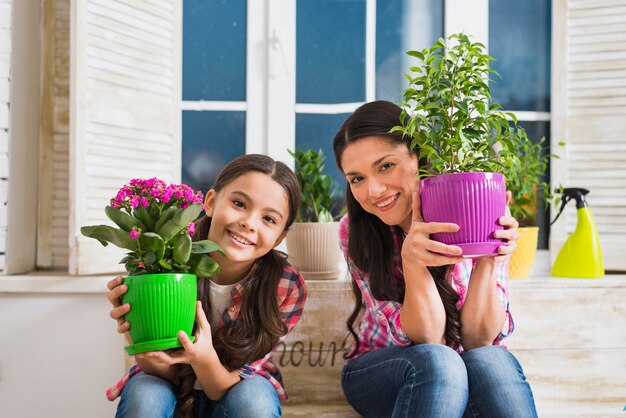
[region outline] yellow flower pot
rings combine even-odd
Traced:
[[[509,269],[509,278],[514,279],[520,279],[528,277],[535,259],[538,240],[538,234],[539,228],[535,226],[536,227],[522,227],[518,228],[519,238],[517,241],[517,248],[511,257]]]

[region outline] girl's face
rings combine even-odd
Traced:
[[[217,193],[212,189],[206,194],[205,207],[206,214],[212,218],[208,239],[214,241],[224,249],[226,263],[220,263],[223,271],[244,273],[256,259],[263,256],[279,244],[286,235],[285,227],[289,214],[288,196],[283,187],[266,174],[251,171],[238,177]],[[220,261],[222,255],[218,255],[216,260]]]
[[[409,229],[412,219],[412,193],[418,190],[418,159],[414,154],[410,153],[406,145],[393,143],[381,137],[370,136],[362,138],[348,145],[343,152],[341,159],[341,165],[353,195],[364,210],[378,217],[387,225],[399,225],[405,230]]]

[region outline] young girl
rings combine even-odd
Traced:
[[[518,362],[502,345],[502,339],[513,331],[513,323],[508,307],[507,281],[508,255],[514,251],[518,224],[511,216],[503,216],[498,222],[506,228],[493,234],[508,243],[499,247],[499,256],[473,260],[461,258],[461,248],[430,240],[429,234],[458,231],[458,225],[447,223],[427,223],[422,220],[418,187],[418,153],[409,149],[409,141],[398,132],[390,133],[391,128],[400,124],[401,109],[392,103],[380,101],[364,104],[346,120],[334,139],[335,158],[348,183],[346,194],[348,214],[341,221],[340,240],[352,279],[356,302],[355,310],[348,320],[348,328],[356,340],[342,373],[342,385],[347,400],[363,417],[454,417],[469,416],[494,417],[536,417],[532,393]]]
[[[280,372],[270,359],[271,352],[281,337],[287,334],[300,319],[306,297],[305,283],[300,274],[288,264],[285,255],[274,249],[284,238],[296,215],[300,194],[297,178],[287,166],[264,155],[245,155],[234,160],[224,167],[205,199],[205,217],[196,222],[195,239],[211,239],[223,248],[225,254],[211,253],[221,268],[219,275],[210,279],[199,279],[195,343],[191,342],[184,332],[178,334],[184,349],[143,353],[134,356],[137,363],[121,381],[106,393],[111,401],[121,394],[116,416],[121,417],[277,417],[281,416],[280,399],[286,399]],[[119,276],[108,284],[110,290],[108,297],[114,307],[109,315],[118,321],[118,332],[126,333],[132,325],[123,319],[132,307],[119,301],[127,289]]]

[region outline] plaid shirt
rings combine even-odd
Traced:
[[[281,319],[287,328],[287,333],[294,327],[301,317],[307,294],[306,286],[303,277],[289,264],[285,269],[279,282],[277,291],[278,303]],[[282,377],[279,369],[271,360],[272,351],[262,358],[243,366],[238,372],[241,378],[248,378],[257,375],[264,377],[274,386],[281,400],[286,400],[287,396],[283,386]],[[223,313],[218,325],[218,329],[225,327],[229,329],[233,327],[239,316],[242,300],[243,287],[240,281],[231,291],[232,301]],[[120,395],[126,382],[133,376],[141,371],[140,365],[135,364],[129,370],[124,377],[106,391],[107,400],[113,401]]]
[[[360,289],[364,302],[364,308],[359,327],[359,348],[354,357],[376,349],[394,345],[405,346],[412,344],[410,340],[403,330],[400,321],[400,310],[403,304],[393,301],[380,301],[375,299],[371,291],[368,280],[368,274],[358,269],[348,255],[348,239],[349,221],[347,215],[342,218],[340,228],[340,245],[343,251],[351,275]],[[503,339],[512,333],[514,325],[509,309],[508,282],[508,261],[497,264],[496,277],[499,298],[506,312],[506,317],[502,330],[492,344],[496,345],[503,345]],[[459,296],[456,309],[461,309],[465,301],[469,280],[476,260],[465,259],[462,263],[456,264],[447,277],[452,286]],[[405,236],[396,229],[391,227],[394,245],[393,262],[393,274],[397,280],[404,280],[402,268],[401,249]],[[463,351],[461,346],[458,351]]]

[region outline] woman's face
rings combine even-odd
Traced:
[[[263,256],[279,244],[286,234],[285,228],[289,215],[289,207],[287,194],[284,188],[269,176],[263,173],[255,172],[249,172],[238,177],[218,192],[212,189],[207,193],[205,201],[205,211],[212,219],[209,233],[207,238],[217,243],[223,248],[229,269],[245,271],[258,258]],[[217,255],[221,260],[221,255]]]
[[[362,138],[348,145],[343,152],[341,159],[341,165],[351,189],[352,193],[364,210],[378,217],[387,225],[399,225],[405,230],[409,229],[412,219],[412,193],[418,190],[418,180],[417,176],[418,166],[417,156],[409,152],[407,145],[394,143],[382,137],[371,136]]]

